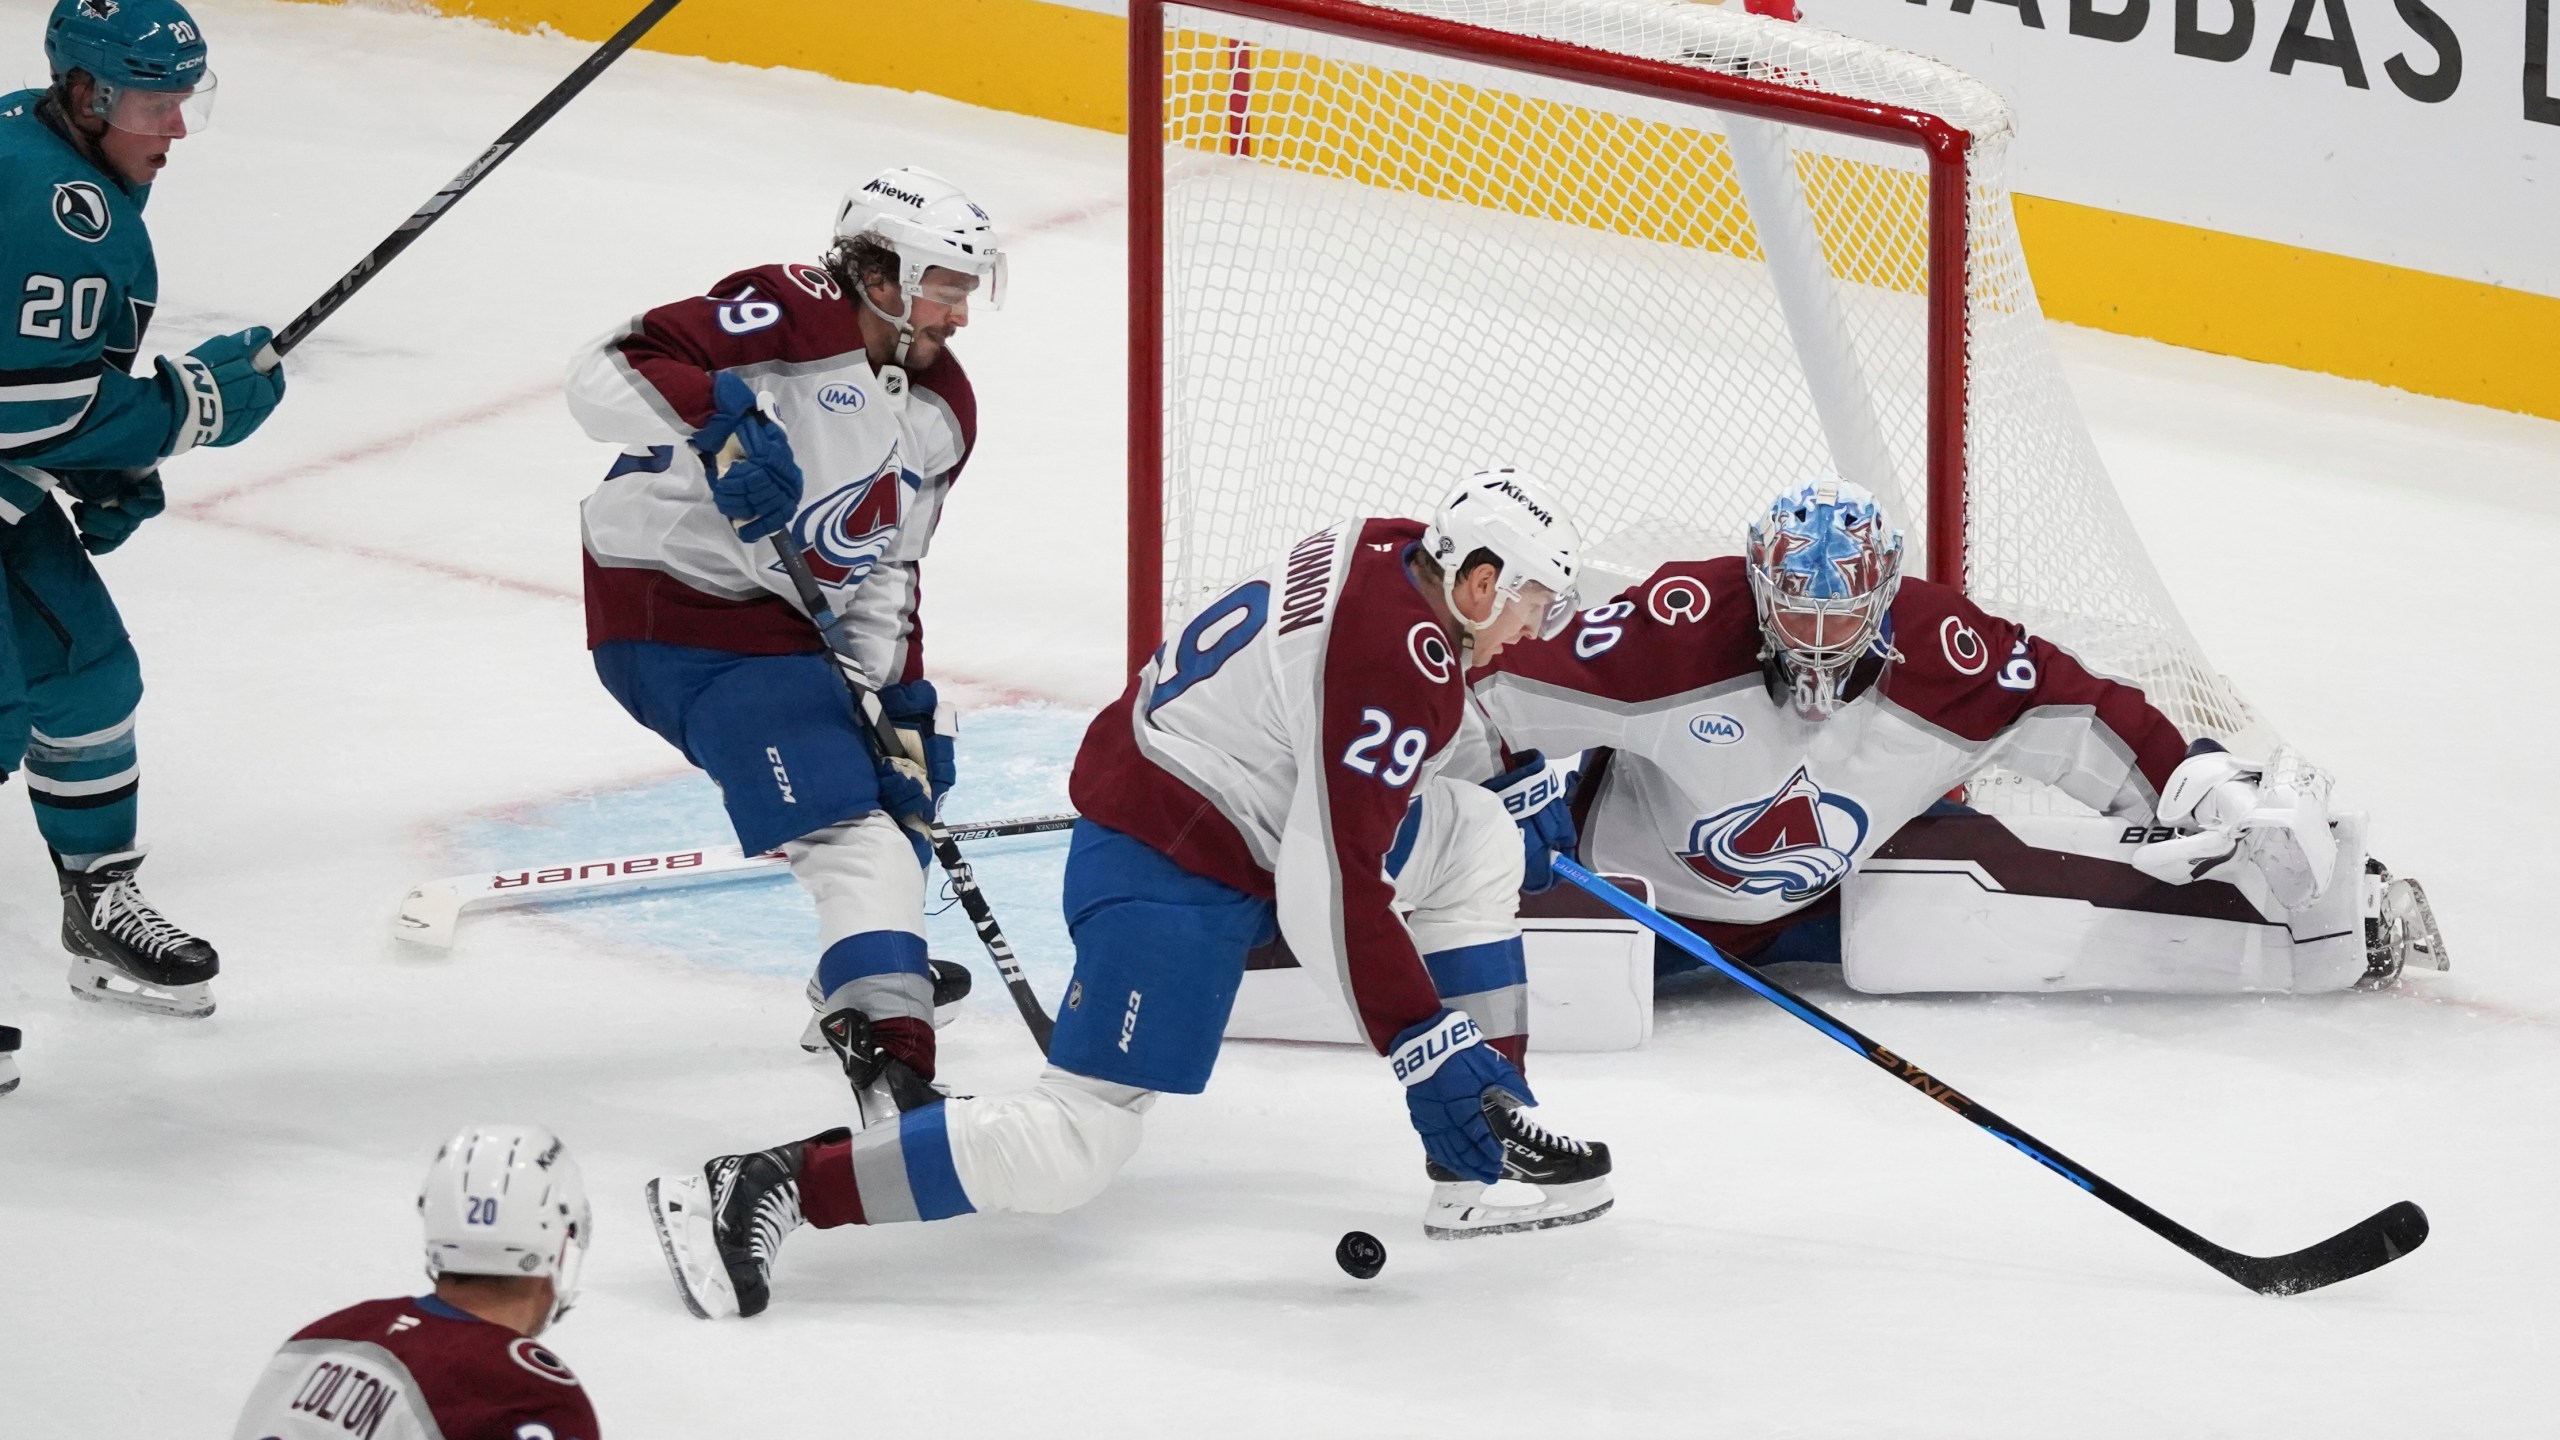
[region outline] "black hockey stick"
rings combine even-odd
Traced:
[[[1701,961],[1708,964],[2095,1197],[2235,1281],[2264,1295],[2292,1295],[2315,1289],[2374,1270],[2418,1248],[2430,1232],[2427,1217],[2417,1204],[2401,1200],[2339,1234],[2299,1251],[2267,1258],[2219,1247],[2161,1213],[1773,981],[1723,955],[1714,945],[1561,854],[1554,862],[1557,873]]]
[[[772,548],[834,660],[855,709],[860,730],[874,758],[915,759],[883,714],[875,693],[861,683],[859,664],[837,613],[785,531],[771,536]],[[1018,962],[949,827],[938,820],[907,820],[903,823],[927,840],[986,950],[992,958],[1025,1023],[1045,1056],[1055,1023],[1027,983]]]
[[[281,331],[253,361],[260,370],[270,370],[428,228],[625,53],[682,0],[652,0],[649,4],[531,109]]]

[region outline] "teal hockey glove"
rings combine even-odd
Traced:
[[[208,340],[178,359],[159,358],[159,373],[178,397],[181,414],[163,457],[174,456],[201,444],[219,447],[235,444],[254,432],[281,401],[287,384],[283,365],[259,371],[252,359],[269,344],[273,333],[265,327],[254,328]]]

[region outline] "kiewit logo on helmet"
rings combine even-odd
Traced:
[[[1499,492],[1516,501],[1544,526],[1553,526],[1554,517],[1518,486],[1509,480],[1496,480],[1495,487]]]
[[[926,198],[919,193],[901,188],[883,179],[875,179],[864,186],[864,192],[877,194],[921,210],[926,203]]]

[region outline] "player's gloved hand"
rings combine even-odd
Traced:
[[[931,851],[924,838],[913,829],[913,825],[930,823],[935,813],[935,803],[928,785],[925,768],[904,755],[874,755],[874,766],[878,806],[905,828],[911,845],[916,850],[919,865],[930,863]]]
[[[736,374],[722,370],[714,378],[714,414],[693,434],[692,445],[704,458],[714,502],[721,514],[737,524],[739,539],[751,544],[785,529],[799,509],[805,483],[782,426],[760,406],[759,396]]]
[[[1557,853],[1573,854],[1578,845],[1578,834],[1567,802],[1580,775],[1548,761],[1539,750],[1520,753],[1516,767],[1483,783],[1502,800],[1505,810],[1521,828],[1525,855],[1523,888],[1528,893],[1541,893],[1556,884],[1552,861]]]
[[[255,431],[282,400],[286,387],[286,372],[280,363],[268,370],[257,369],[253,358],[272,341],[272,332],[265,327],[256,327],[209,339],[178,359],[162,356],[157,362],[159,376],[171,389],[178,414],[174,432],[164,449],[164,459],[200,445],[220,447],[236,444]]]
[[[877,694],[884,715],[900,733],[913,736],[921,752],[937,815],[956,779],[956,753],[952,726],[942,721],[938,693],[930,680],[919,680],[881,688]]]
[[[1388,1057],[1397,1078],[1405,1084],[1409,1115],[1429,1158],[1459,1176],[1491,1184],[1502,1176],[1503,1151],[1483,1113],[1483,1096],[1490,1087],[1506,1090],[1524,1104],[1536,1103],[1519,1069],[1483,1040],[1475,1022],[1461,1011],[1446,1010],[1398,1035]]]
[[[2156,813],[2159,821],[2188,832],[2137,847],[2130,860],[2144,874],[2171,884],[2187,884],[2238,856],[2259,870],[2278,903],[2290,910],[2305,907],[2325,892],[2336,868],[2337,844],[2328,824],[2328,778],[2287,747],[2279,747],[2264,765],[2251,765],[2208,741],[2202,741],[2169,778]]]
[[[92,555],[105,554],[120,546],[145,520],[163,512],[167,501],[156,469],[143,471],[61,471],[56,476],[63,489],[75,497],[72,515],[84,549]]]

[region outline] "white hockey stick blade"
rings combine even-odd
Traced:
[[[587,898],[606,892],[673,889],[788,874],[787,858],[775,851],[746,857],[734,846],[706,846],[463,875],[424,883],[412,889],[401,902],[392,927],[396,938],[432,950],[450,950],[461,918],[467,913],[564,899]],[[1073,812],[949,825],[954,840],[985,840],[1054,833],[1071,829],[1078,817]]]
[[[457,876],[418,885],[402,899],[393,927],[397,938],[438,951],[451,948],[461,916],[471,912],[594,895],[600,892],[678,888],[789,873],[786,859],[776,852],[745,856],[735,846],[699,847]]]

